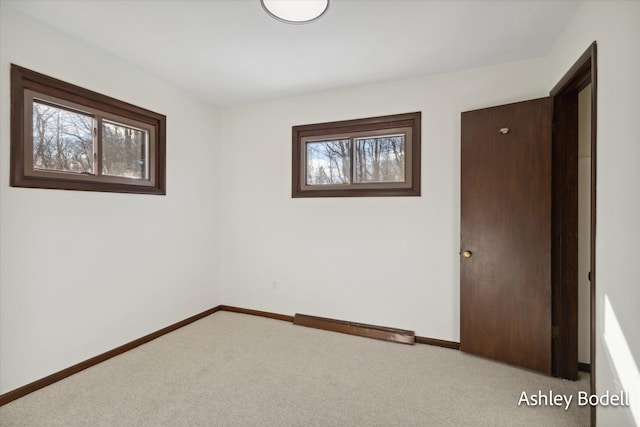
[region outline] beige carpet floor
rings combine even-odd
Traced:
[[[588,375],[575,382],[562,380],[472,356],[458,351],[425,345],[402,345],[297,326],[287,322],[228,312],[219,312],[172,333],[8,404],[0,408],[0,426],[11,426],[589,426],[589,407],[577,407],[576,397],[578,390],[588,390]],[[522,392],[548,394],[551,389],[554,394],[574,395],[573,402],[567,411],[562,407],[535,407],[517,406]]]

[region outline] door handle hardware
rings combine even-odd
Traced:
[[[499,132],[504,135],[508,134],[509,132],[509,128],[505,127],[504,128],[500,128]]]
[[[463,257],[468,259],[469,258],[472,256],[472,252],[467,250],[466,250],[461,253]]]

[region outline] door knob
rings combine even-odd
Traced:
[[[467,250],[466,250],[462,252],[462,256],[465,258],[470,258],[472,256],[472,252]]]

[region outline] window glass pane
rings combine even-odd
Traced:
[[[405,139],[404,135],[390,135],[370,138],[359,138],[355,139],[355,165],[354,182],[359,183],[405,182]]]
[[[343,140],[307,142],[306,146],[306,154],[307,170],[306,185],[346,184],[350,184],[350,139]]]
[[[148,175],[148,158],[149,154],[148,145],[148,132],[143,130],[112,122],[103,121],[102,126],[102,174],[106,175],[138,179],[147,179]]]
[[[33,105],[33,169],[93,174],[94,170],[93,159],[93,118],[87,115],[38,102],[34,100]]]

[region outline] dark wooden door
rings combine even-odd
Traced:
[[[460,258],[461,302],[461,350],[485,357],[551,374],[552,365],[551,234],[551,160],[552,150],[550,97],[527,101],[462,113],[461,146],[461,254]]]

